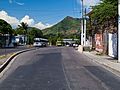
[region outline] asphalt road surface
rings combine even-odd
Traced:
[[[45,48],[40,48],[33,51],[26,52],[18,56],[17,57],[10,67],[6,72],[2,78],[0,80],[0,90],[120,90],[120,78],[116,76],[99,65],[93,62],[88,58],[84,55],[79,53],[75,50],[73,48],[65,47],[49,47]]]

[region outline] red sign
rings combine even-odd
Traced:
[[[95,36],[96,48],[95,47],[96,51],[103,52],[103,41],[102,34],[95,34]]]

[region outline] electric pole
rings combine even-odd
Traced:
[[[84,4],[83,0],[81,0],[82,2],[82,6],[81,4],[82,8],[82,12],[80,13],[82,13],[81,26],[81,45],[84,46],[86,45],[86,7],[84,11]]]
[[[84,18],[84,27],[83,34],[83,38],[84,44],[82,45],[86,46],[86,22],[87,24],[86,17],[86,7],[85,10],[84,15],[85,13]]]
[[[83,13],[84,9],[83,0],[81,0],[82,4],[81,7],[82,13],[81,11],[82,16],[81,23],[81,44],[83,47],[84,42],[83,44],[83,35],[84,27],[83,23],[84,25]]]

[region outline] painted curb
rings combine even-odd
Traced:
[[[0,67],[0,73],[3,71],[12,60],[14,57],[24,52],[31,51],[31,50],[35,50],[35,48],[31,48],[33,49],[28,49],[20,51],[17,52],[10,56]]]

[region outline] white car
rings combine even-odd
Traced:
[[[74,42],[73,47],[78,47],[78,44],[75,44]]]
[[[35,47],[42,47],[42,43],[40,42],[34,42],[33,45]]]

